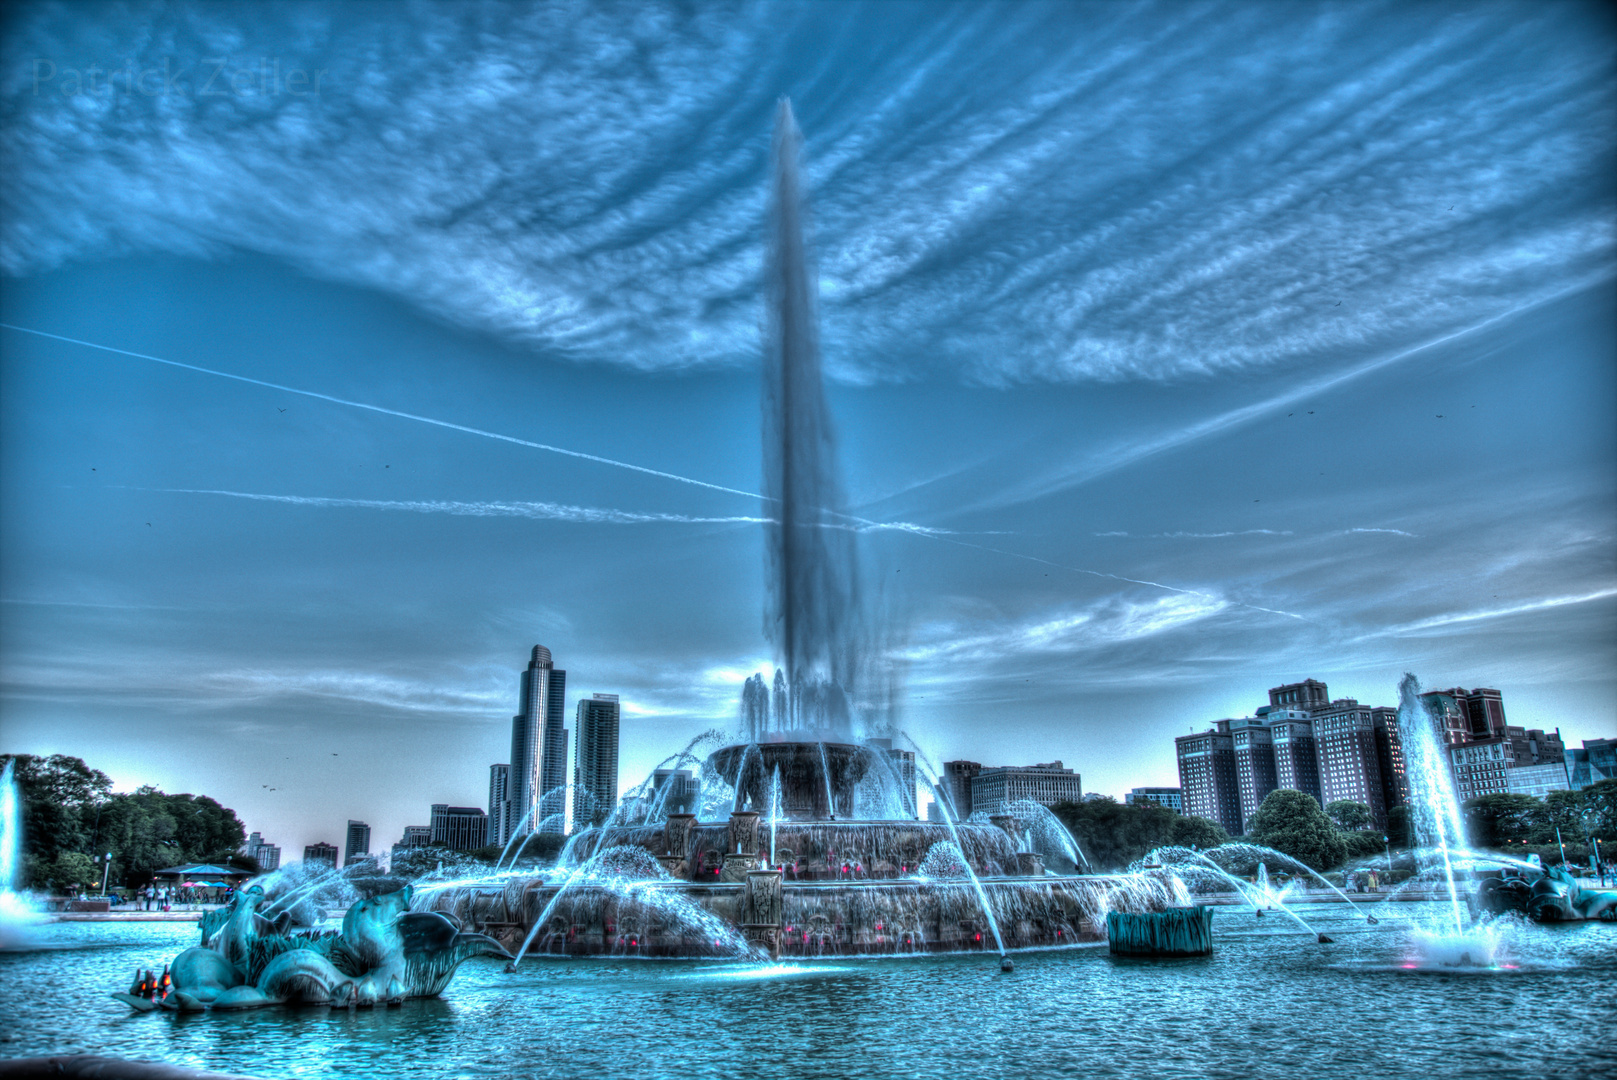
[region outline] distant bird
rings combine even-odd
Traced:
[[[153,523],[147,522],[148,527],[151,527],[151,524]]]
[[[1443,414],[1438,414],[1435,417],[1440,419],[1445,417]]]
[[[1308,414],[1309,415],[1314,415],[1314,411],[1310,410],[1309,409]]]
[[[92,467],[92,471],[97,471],[95,467]]]
[[[1294,416],[1294,413],[1287,413],[1288,417]]]
[[[264,784],[260,786],[264,788],[268,788],[270,786],[266,784]]]
[[[390,468],[390,465],[384,465],[384,468]]]
[[[278,408],[279,413],[285,413],[283,412],[288,411],[284,408]]]
[[[1448,209],[1449,210],[1453,210],[1455,206],[1451,205]]]
[[[332,756],[339,756],[337,752],[332,752]]]
[[[1341,306],[1341,301],[1338,301],[1334,306]]]

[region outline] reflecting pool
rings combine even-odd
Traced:
[[[126,988],[137,968],[160,967],[197,937],[194,924],[53,924],[38,929],[35,948],[0,953],[0,1057],[84,1053],[151,1059],[265,1077],[792,1077],[906,1076],[979,1077],[1513,1077],[1617,1075],[1613,988],[1617,986],[1617,925],[1507,926],[1493,968],[1416,961],[1411,928],[1433,905],[1410,903],[1373,927],[1338,904],[1297,904],[1300,915],[1335,941],[1315,945],[1282,920],[1256,918],[1244,908],[1221,908],[1214,920],[1215,953],[1209,958],[1168,961],[1114,960],[1103,946],[1016,954],[1016,972],[1002,976],[992,955],[797,961],[762,967],[703,961],[542,960],[506,975],[498,962],[468,961],[441,998],[366,1010],[284,1009],[182,1016],[133,1013],[105,995]]]

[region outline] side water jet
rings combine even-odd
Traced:
[[[946,800],[941,797],[936,771],[929,760],[911,738],[905,733],[900,734],[915,747],[916,759],[922,766],[921,776],[931,790],[934,801],[939,805],[943,819],[948,826],[957,850],[961,852],[961,860],[995,940],[999,954],[1003,957],[1006,953],[1003,939],[988,896],[964,852],[954,816]]]

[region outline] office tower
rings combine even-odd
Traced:
[[[1306,711],[1290,709],[1271,709],[1267,714],[1274,755],[1276,788],[1302,791],[1319,801],[1321,795],[1317,754],[1312,724]]]
[[[1162,806],[1177,812],[1182,812],[1183,802],[1182,789],[1170,787],[1136,787],[1126,794],[1124,800],[1126,804],[1133,805],[1152,803]]]
[[[410,825],[405,827],[401,840],[394,848],[408,849],[428,846],[432,841],[432,830],[430,826],[418,825]]]
[[[336,846],[323,842],[305,846],[303,860],[305,864],[323,863],[335,870],[337,865],[339,850]]]
[[[865,741],[867,746],[878,751],[891,772],[891,779],[896,782],[891,787],[897,791],[901,804],[885,808],[888,813],[906,815],[911,818],[918,817],[918,799],[917,776],[914,751],[895,749],[890,738],[873,738]]]
[[[1564,750],[1564,758],[1571,790],[1579,790],[1606,780],[1617,779],[1617,739],[1583,740],[1583,748],[1568,748]]]
[[[1312,719],[1319,765],[1322,806],[1342,799],[1369,806],[1373,829],[1384,830],[1387,824],[1388,786],[1383,779],[1376,725],[1370,707],[1361,706],[1355,699],[1341,699],[1331,703],[1328,709],[1314,713]]]
[[[432,804],[430,810],[429,842],[458,851],[475,851],[487,845],[487,818],[479,807],[456,807],[445,804]]]
[[[248,838],[242,850],[243,854],[257,863],[260,873],[267,873],[278,869],[280,860],[280,848],[264,841],[260,833],[255,830]]]
[[[1270,792],[1276,789],[1276,757],[1271,733],[1262,719],[1242,718],[1229,721],[1241,810],[1242,831]]]
[[[510,784],[511,766],[507,764],[495,764],[490,766],[488,809],[488,843],[503,845],[510,839],[513,824],[510,819]]]
[[[591,698],[578,700],[574,732],[576,741],[573,807],[573,828],[604,824],[615,807],[618,799],[618,757],[620,714],[619,695],[596,693]]]
[[[938,779],[941,790],[934,793],[948,802],[947,811],[952,819],[958,821],[966,819],[972,811],[972,785],[974,778],[982,772],[983,767],[980,763],[962,760],[944,762]]]
[[[1026,799],[1049,807],[1061,802],[1078,802],[1082,799],[1081,777],[1058,761],[1026,767],[984,767],[971,781],[972,812],[995,814],[1003,812],[1012,803]]]
[[[567,734],[564,725],[565,671],[554,668],[550,651],[540,644],[532,649],[530,663],[521,678],[520,712],[513,718],[509,819],[507,838],[535,831],[564,832]]]
[[[654,807],[660,804],[667,814],[694,814],[698,812],[697,803],[701,784],[691,770],[656,769],[653,774],[649,801]]]
[[[1229,732],[1228,721],[1218,721],[1214,728],[1202,733],[1177,737],[1175,741],[1184,813],[1214,821],[1233,835],[1240,834],[1242,825],[1239,787],[1236,775],[1232,737]]]
[[[369,855],[370,835],[370,826],[362,821],[350,819],[347,824],[347,831],[344,858],[344,866],[349,865],[355,858]]]

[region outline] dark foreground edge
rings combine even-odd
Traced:
[[[194,1070],[156,1062],[132,1061],[88,1055],[64,1055],[58,1056],[0,1060],[0,1080],[49,1080],[53,1078],[72,1078],[76,1080],[253,1080],[239,1075]]]

